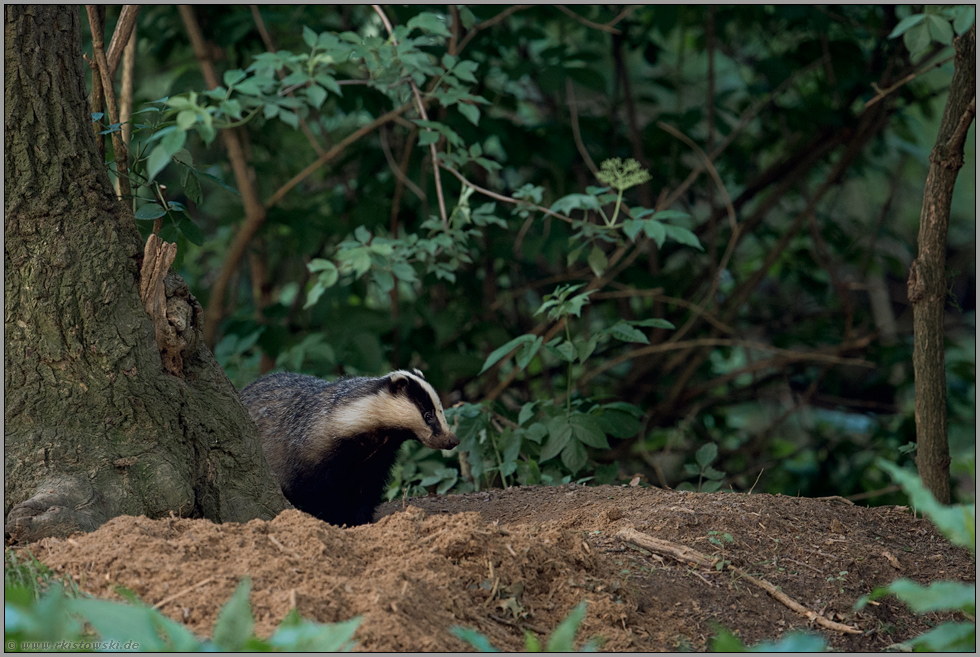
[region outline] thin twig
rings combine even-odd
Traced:
[[[419,199],[424,201],[426,197],[423,191],[413,182],[408,178],[395,161],[390,149],[390,146],[388,141],[386,128],[383,125],[379,130],[379,136],[382,149],[387,162],[392,172],[401,182],[405,186],[416,195]]]
[[[245,212],[245,219],[234,240],[234,245],[246,231],[249,239],[266,218],[266,211],[260,201],[239,135],[236,130],[226,129],[220,132],[243,204]],[[208,306],[205,311],[203,331],[205,342],[212,347],[223,312],[224,292],[244,250],[244,244],[238,254],[227,253],[218,278],[213,287]],[[208,88],[213,89],[220,85],[206,42],[192,7],[187,5],[179,5],[179,12]]]
[[[114,77],[125,49],[135,31],[136,20],[142,5],[124,5],[121,11],[120,16],[106,55],[110,79]]]
[[[191,591],[201,587],[215,580],[215,577],[210,577],[205,579],[174,594],[165,598],[153,606],[153,609],[160,609],[165,605],[175,600],[185,594]]]
[[[437,196],[441,220],[444,228],[448,228],[448,215],[441,182],[440,168],[441,168],[435,143],[429,144]],[[429,121],[421,93],[413,79],[408,79],[416,104],[416,108],[423,121]],[[384,24],[393,45],[397,47],[398,43],[393,32],[393,27],[380,5],[375,4],[371,6],[379,16]],[[427,131],[432,129],[426,127]]]
[[[596,177],[599,171],[587,150],[581,136],[574,92],[571,78],[566,78],[566,90],[567,100],[570,112],[573,135],[576,146],[585,163]]]
[[[522,200],[517,199],[499,194],[475,184],[450,167],[445,167],[444,170],[450,173],[460,180],[463,184],[470,187],[484,195],[506,203],[521,205],[526,205],[549,216],[552,216],[568,223],[574,223],[573,219],[564,215],[557,213],[538,205]]]
[[[657,126],[679,139],[689,146],[701,158],[703,165],[712,177],[721,193],[727,209],[729,217],[730,227],[734,230],[737,225],[736,215],[731,198],[725,185],[708,155],[692,140],[687,136],[672,126],[661,121],[657,121]]]
[[[832,364],[874,368],[875,364],[863,359],[842,357],[815,351],[807,352],[784,349],[765,344],[740,340],[717,338],[702,338],[688,341],[669,342],[637,348],[606,361],[581,377],[582,385],[603,372],[623,362],[647,355],[682,349],[705,347],[739,347],[774,353],[780,358],[753,364],[750,369],[756,371],[773,365],[772,360],[796,362],[801,361],[824,362]],[[746,373],[744,368],[738,374]]]
[[[97,71],[100,77],[110,123],[114,124],[119,122],[119,116],[115,96],[104,49],[104,36],[101,28],[105,28],[101,24],[97,10],[94,5],[86,5],[86,9],[92,30],[93,46],[93,57],[97,65]],[[122,140],[121,134],[118,130],[111,133],[116,167],[116,174],[119,185],[119,198],[128,199],[131,195],[131,189],[128,177],[128,150]]]
[[[612,27],[633,13],[637,9],[643,5],[630,5],[625,8],[613,19],[605,24],[606,27]]]
[[[717,561],[691,548],[659,539],[631,528],[625,528],[616,533],[616,537],[625,542],[630,541],[657,553],[669,556],[684,564],[693,563],[700,566],[714,567]],[[765,591],[771,596],[795,612],[800,614],[824,628],[847,634],[863,634],[860,629],[832,621],[806,608],[769,582],[755,577],[729,562],[725,564],[726,569],[731,571],[749,583]]]
[[[893,92],[918,77],[953,60],[955,56],[955,53],[945,59],[935,62],[917,71],[914,71],[897,82],[884,89],[879,89],[877,85],[872,82],[872,86],[877,94],[865,104],[863,109],[866,110],[870,107],[886,97]]]
[[[612,34],[620,34],[623,32],[616,28],[607,25],[596,23],[583,17],[569,9],[563,5],[555,5],[556,8],[586,26],[595,29]]]
[[[471,29],[460,42],[454,54],[461,52],[466,46],[479,32],[494,26],[516,12],[532,7],[534,5],[514,5],[504,10],[500,13],[493,17],[475,25]]]

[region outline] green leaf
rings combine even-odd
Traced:
[[[888,37],[889,38],[895,38],[903,34],[912,27],[922,22],[925,18],[925,14],[913,14],[902,19],[895,27]]]
[[[636,236],[644,227],[645,222],[641,220],[627,219],[622,222],[623,233],[632,241],[635,241]]]
[[[197,114],[194,110],[186,109],[180,111],[177,115],[176,120],[176,124],[180,132],[181,131],[185,131],[191,129],[197,121]],[[170,133],[173,134],[179,134],[182,132]]]
[[[561,453],[561,460],[563,464],[572,474],[577,473],[587,463],[587,453],[585,447],[578,440],[570,439]]]
[[[280,109],[279,114],[279,118],[285,123],[295,129],[299,127],[299,118],[297,114],[291,111],[284,109]]]
[[[303,39],[307,46],[311,48],[315,47],[318,40],[318,36],[315,31],[308,27],[304,25],[302,32]]]
[[[599,336],[594,336],[587,340],[579,339],[575,340],[574,344],[579,362],[584,363],[593,353],[597,344]]]
[[[650,318],[652,319],[630,321],[629,324],[634,326],[659,328],[666,329],[674,329],[675,327],[672,323],[664,319],[656,318]]]
[[[929,32],[933,39],[945,45],[951,45],[954,36],[953,29],[949,21],[943,17],[931,13],[927,18]]]
[[[664,225],[667,236],[679,243],[694,247],[702,251],[704,250],[695,234],[688,229],[677,226],[669,225]]]
[[[518,426],[522,425],[534,416],[535,412],[535,407],[538,402],[527,402],[522,407],[518,416]]]
[[[932,494],[924,486],[918,476],[882,458],[878,458],[875,463],[887,472],[904,489],[914,507],[928,516],[950,542],[970,550],[975,554],[975,523],[976,509],[975,504],[945,506],[936,501]]]
[[[675,210],[664,210],[653,213],[651,219],[661,221],[681,220],[690,219],[690,215],[686,212]]]
[[[370,231],[363,225],[359,225],[355,230],[354,235],[355,239],[362,244],[366,244],[370,241],[371,237]]]
[[[604,332],[619,340],[626,342],[635,342],[645,344],[649,344],[649,340],[643,332],[635,328],[624,322],[620,322],[605,330]]]
[[[580,626],[585,617],[588,602],[582,600],[555,629],[549,638],[546,647],[546,651],[551,652],[574,652],[574,640]]]
[[[226,87],[230,88],[234,86],[239,82],[246,78],[246,73],[243,71],[238,69],[225,71],[223,75],[223,80]]]
[[[451,36],[443,18],[435,14],[427,12],[424,12],[417,15],[408,21],[407,26],[410,30],[417,28],[427,32],[441,36],[447,37]]]
[[[642,425],[640,420],[628,413],[616,410],[609,410],[608,406],[598,418],[598,422],[604,432],[617,438],[624,439],[633,437],[639,432]]]
[[[926,50],[931,42],[931,37],[927,23],[921,23],[906,31],[903,37],[903,41],[909,51],[913,55],[918,55]]]
[[[392,273],[401,280],[407,282],[417,282],[418,280],[415,269],[409,264],[405,262],[397,262],[392,265]]]
[[[601,423],[597,417],[589,414],[576,413],[571,416],[570,421],[573,431],[573,435],[577,440],[586,445],[599,449],[609,449],[610,447]]]
[[[714,443],[707,443],[698,449],[695,455],[696,462],[701,466],[702,470],[708,467],[712,463],[714,462],[718,454],[718,446]]]
[[[492,645],[487,637],[474,629],[459,627],[461,626],[452,626],[449,631],[456,637],[469,644],[479,652],[499,652],[499,650]]]
[[[244,577],[229,600],[220,611],[212,632],[212,639],[216,645],[224,651],[240,651],[252,634],[253,622],[249,600],[251,584],[249,577]]]
[[[155,146],[148,157],[146,166],[148,182],[154,180],[157,174],[168,165],[171,160],[172,154],[162,143]]]
[[[935,611],[954,610],[964,611],[972,616],[975,615],[976,599],[976,585],[950,581],[937,581],[925,586],[906,579],[899,579],[884,587],[887,592],[893,594],[909,606],[911,610],[917,614],[921,614]]]
[[[382,293],[387,294],[394,288],[394,279],[391,272],[383,270],[374,270],[372,274],[374,280],[378,285]]]
[[[461,114],[469,120],[473,125],[478,126],[480,117],[480,110],[476,105],[460,102],[457,107]]]
[[[554,212],[566,215],[573,210],[593,210],[597,211],[601,208],[598,201],[594,196],[587,194],[569,194],[559,199],[553,203],[549,209]]]
[[[316,84],[311,84],[306,90],[306,94],[312,104],[315,108],[319,109],[327,97],[327,93],[324,88]]]
[[[601,276],[608,266],[608,259],[604,252],[597,246],[594,246],[591,251],[587,260],[591,270],[594,272],[597,277]]]
[[[350,650],[354,645],[353,636],[363,619],[359,616],[346,621],[330,624],[320,624],[305,620],[292,610],[282,622],[276,632],[269,640],[270,646],[291,652],[337,652]]]
[[[572,436],[572,429],[564,415],[553,418],[547,425],[548,433],[548,438],[543,447],[539,458],[539,462],[547,461],[561,453],[567,445]]]
[[[183,185],[185,195],[194,203],[200,205],[203,201],[203,195],[199,179],[196,172],[188,166],[187,169],[189,172]]]
[[[332,261],[320,258],[313,258],[307,266],[309,272],[314,273],[321,271],[338,271],[335,265]]]
[[[573,362],[577,356],[575,348],[573,344],[567,341],[563,341],[553,349],[565,362]]]
[[[520,369],[525,369],[541,347],[543,341],[543,337],[537,336],[534,341],[525,344],[520,347],[516,355],[515,364]]]
[[[163,207],[156,203],[149,203],[142,206],[136,211],[134,215],[137,220],[146,221],[151,221],[163,216],[166,215],[166,211]]]
[[[153,616],[150,610],[143,606],[138,607],[104,600],[79,598],[67,601],[67,608],[80,615],[92,625],[102,641],[134,641],[147,651],[163,650],[165,647],[159,638],[153,623]]]
[[[177,227],[180,233],[184,235],[190,242],[196,246],[202,246],[206,238],[200,228],[189,218],[185,217],[177,222]]]
[[[647,219],[649,220],[644,220],[643,225],[644,232],[648,238],[653,239],[659,248],[662,248],[667,236],[667,231],[665,225],[654,219]]]
[[[482,374],[506,356],[513,350],[525,344],[535,341],[539,337],[532,334],[525,334],[515,338],[493,351],[487,358],[479,374]]]
[[[976,623],[967,623],[949,622],[941,625],[919,636],[912,639],[908,642],[915,647],[917,651],[940,652],[976,652]]]

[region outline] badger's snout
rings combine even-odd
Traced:
[[[443,449],[447,450],[452,449],[459,445],[459,438],[453,433],[450,432],[437,435],[433,435],[429,440],[426,446],[435,449]]]

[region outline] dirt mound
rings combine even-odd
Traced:
[[[252,577],[252,603],[257,635],[269,635],[293,605],[307,618],[329,623],[362,615],[358,651],[460,651],[468,647],[447,631],[453,625],[472,627],[487,635],[498,649],[521,650],[525,629],[545,637],[581,599],[590,603],[578,640],[602,636],[603,650],[664,651],[685,648],[704,649],[716,622],[733,629],[750,643],[779,636],[791,629],[815,629],[814,625],[738,575],[661,558],[613,536],[626,527],[728,561],[773,584],[808,609],[828,619],[860,629],[860,635],[823,631],[835,649],[870,652],[917,635],[948,616],[915,616],[892,598],[854,613],[853,604],[859,596],[900,576],[924,582],[942,579],[974,581],[975,566],[969,554],[947,543],[931,524],[901,507],[862,508],[838,502],[765,495],[697,494],[646,488],[568,485],[423,498],[383,505],[375,525],[340,529],[292,509],[272,520],[219,525],[203,520],[118,517],[92,533],[61,540],[47,539],[32,548],[36,556],[54,569],[71,574],[86,592],[113,599],[115,585],[123,585],[204,637],[210,632],[219,610],[244,575]]]

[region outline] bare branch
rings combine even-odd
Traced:
[[[571,78],[566,78],[566,90],[567,100],[570,112],[573,135],[575,142],[580,154],[587,165],[594,175],[598,175],[598,169],[587,150],[581,136],[574,92]]]
[[[588,27],[612,34],[620,34],[623,32],[616,28],[606,25],[596,23],[585,18],[574,12],[563,5],[555,5],[555,7],[567,15]]]
[[[124,5],[123,7],[107,52],[107,60],[110,79],[114,76],[117,70],[125,48],[134,32],[137,17],[141,7],[140,5]]]
[[[492,18],[475,25],[473,27],[460,42],[454,54],[461,52],[466,46],[479,32],[489,28],[501,22],[511,15],[519,11],[532,7],[534,5],[515,5],[506,9]]]
[[[442,187],[438,154],[435,143],[429,143],[437,196],[441,219],[444,227],[448,227],[448,215]],[[415,99],[417,111],[423,120],[428,121],[428,117],[420,91],[414,81],[410,79],[409,82]],[[371,8],[378,14],[385,26],[393,45],[398,45],[393,33],[393,27],[380,5],[374,4]]]

